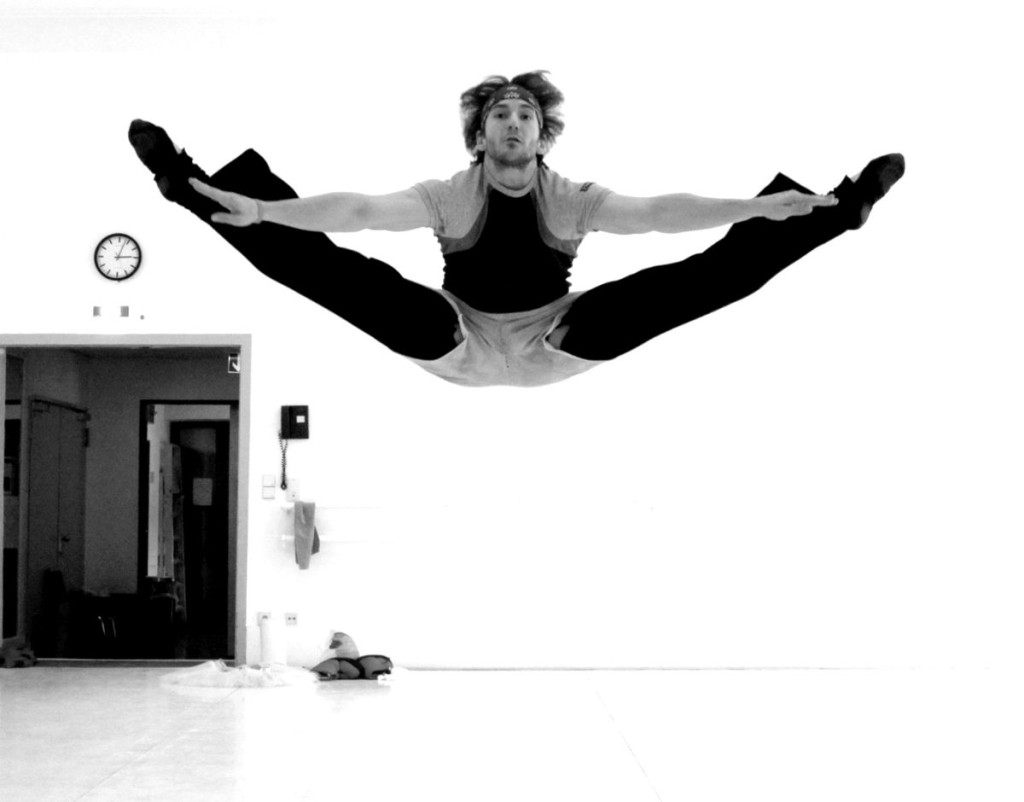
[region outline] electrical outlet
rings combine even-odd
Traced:
[[[300,494],[300,488],[298,480],[290,478],[288,481],[288,486],[286,490],[286,502],[294,502],[299,500]]]
[[[288,626],[297,626],[297,613],[285,613],[285,624]]]

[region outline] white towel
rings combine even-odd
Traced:
[[[315,515],[315,502],[308,502],[296,501],[294,508],[294,524],[295,558],[300,570],[305,570],[309,568],[311,555],[320,552],[320,540],[314,523]]]

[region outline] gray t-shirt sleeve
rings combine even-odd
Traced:
[[[568,180],[557,174],[546,170],[542,177],[545,182],[545,197],[549,206],[545,216],[552,231],[557,237],[567,240],[580,240],[593,229],[593,218],[612,190],[592,182],[580,183]]]
[[[579,226],[578,230],[581,237],[594,229],[592,221],[594,216],[611,193],[610,189],[592,182],[587,182],[580,185],[579,190],[572,195],[576,200],[576,212]]]
[[[414,189],[418,192],[428,211],[430,218],[430,227],[438,234],[444,235],[446,213],[450,202],[451,190],[451,182],[433,179],[414,184]]]

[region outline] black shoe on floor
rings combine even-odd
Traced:
[[[905,160],[903,154],[895,153],[875,158],[866,165],[855,181],[846,179],[836,193],[840,200],[856,206],[856,211],[852,213],[851,229],[859,229],[867,220],[873,207],[905,173]]]
[[[195,192],[187,182],[192,176],[208,183],[209,178],[193,161],[184,150],[179,153],[164,129],[144,120],[136,119],[130,124],[128,138],[138,157],[154,176],[160,192],[166,198],[194,211],[205,212],[210,205],[204,197]]]

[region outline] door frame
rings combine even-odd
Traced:
[[[149,348],[172,347],[205,348],[228,348],[238,351],[241,370],[239,385],[238,416],[237,528],[234,638],[236,661],[244,658],[247,653],[246,611],[247,589],[251,392],[252,334],[124,334],[120,335],[64,334],[0,334],[0,409],[5,408],[7,397],[6,376],[7,348]],[[19,620],[18,632],[15,637],[0,641],[2,645],[22,645],[24,637],[24,620]],[[0,621],[3,613],[3,550],[0,548]],[[26,532],[23,527],[19,539],[19,553],[27,545],[23,541]],[[0,520],[3,520],[4,498],[0,493]],[[4,430],[0,426],[0,453],[4,444]],[[19,596],[24,589],[19,586]]]

